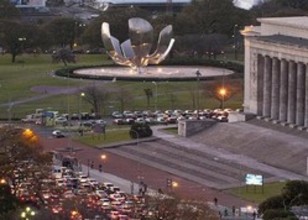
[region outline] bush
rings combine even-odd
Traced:
[[[132,125],[130,130],[129,133],[130,137],[133,139],[148,137],[151,137],[153,133],[149,125],[147,124],[136,123]]]
[[[278,209],[282,209],[284,208],[283,201],[284,199],[282,195],[276,195],[278,196],[274,196],[267,199],[261,203],[259,205],[259,213],[264,213],[268,210]]]
[[[298,220],[292,212],[281,209],[269,209],[265,211],[263,216],[263,220]]]

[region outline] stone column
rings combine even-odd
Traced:
[[[287,109],[288,91],[288,62],[284,59],[282,59],[280,64],[281,64],[280,70],[281,68],[280,81],[280,89],[279,96],[280,94],[279,101],[279,120],[282,122],[286,122],[287,120]]]
[[[305,108],[304,113],[304,127],[308,127],[308,64],[306,64],[305,77],[305,105],[304,110]]]
[[[298,63],[297,66],[297,74],[296,93],[296,125],[303,126],[304,124],[304,116],[305,98],[305,67],[303,63]]]
[[[268,117],[270,117],[271,105],[271,83],[272,65],[272,61],[270,57],[269,56],[265,56],[264,65],[264,71],[263,86],[264,90],[263,97],[263,116]]]
[[[280,61],[276,57],[272,59],[272,70],[271,93],[271,118],[275,120],[278,120],[279,114],[279,86],[280,82],[279,78],[280,68]]]
[[[263,87],[264,69],[264,56],[263,56],[259,54],[257,57],[257,115],[258,115],[262,116],[263,106]]]
[[[288,82],[288,99],[287,122],[291,124],[295,124],[295,119],[296,101],[296,65],[294,61],[289,61]]]

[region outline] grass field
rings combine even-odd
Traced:
[[[107,129],[105,134],[91,134],[78,137],[77,140],[85,144],[92,146],[98,146],[103,148],[104,146],[109,144],[126,141],[130,141],[132,140],[130,136],[129,135],[129,129],[127,126],[126,128],[116,129]]]
[[[10,114],[12,118],[22,118],[27,114],[33,113],[36,108],[41,108],[55,110],[65,113],[69,109],[71,113],[78,113],[79,109],[82,111],[90,111],[91,105],[80,99],[79,94],[65,95],[58,95],[39,100],[29,102],[21,104],[16,104],[17,101],[31,97],[41,95],[30,90],[35,86],[54,86],[62,88],[75,87],[81,87],[94,83],[88,80],[70,79],[55,77],[49,74],[54,70],[64,67],[62,63],[55,64],[51,62],[51,54],[31,55],[25,54],[17,57],[16,63],[12,65],[10,55],[0,55],[0,119],[7,119]],[[157,82],[157,108],[162,110],[169,109],[196,109],[197,86],[196,82],[166,82]],[[124,82],[118,81],[114,83],[108,82],[96,81],[94,85],[104,87],[114,91],[115,89],[124,88],[126,92],[126,99],[124,108],[130,110],[155,109],[155,95],[154,93],[148,106],[144,90],[150,87],[155,94],[155,85],[151,82]],[[205,81],[200,84],[199,103],[200,108],[217,108],[220,103],[210,96],[209,92],[206,90],[207,85],[212,82]],[[98,65],[111,62],[103,55],[77,55],[77,64],[68,64],[70,66]],[[120,109],[120,104],[115,94],[110,94],[110,98],[103,108],[103,114],[110,114],[110,112]],[[242,90],[240,89],[231,99],[225,102],[225,107],[238,108],[242,107]]]
[[[263,190],[261,186],[247,186],[238,188],[234,188],[227,190],[230,193],[236,196],[244,199],[258,204],[259,203],[270,197],[281,194],[281,191],[283,187],[284,187],[286,183],[284,182],[276,182],[272,183],[265,183],[263,187]]]

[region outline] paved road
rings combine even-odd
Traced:
[[[65,150],[66,147],[74,147],[74,152],[67,152],[67,154],[71,154],[79,158],[82,164],[87,165],[89,159],[94,161],[94,165],[97,170],[98,164],[102,163],[104,168],[103,169],[106,173],[111,173],[117,176],[136,183],[142,180],[147,184],[149,188],[166,190],[166,182],[167,178],[171,178],[175,181],[179,183],[179,187],[175,189],[175,193],[185,199],[191,200],[212,201],[214,197],[217,197],[220,204],[226,205],[230,207],[234,205],[237,207],[249,205],[256,205],[254,204],[237,198],[224,192],[194,181],[190,179],[165,170],[161,170],[155,167],[149,166],[152,164],[145,163],[141,160],[133,160],[133,159],[121,156],[111,150],[104,150],[93,148],[83,144],[74,142],[70,139],[65,138],[61,139],[56,139],[49,137],[42,137],[42,142],[47,150]],[[101,153],[107,154],[107,160],[103,164],[100,158]],[[140,142],[139,146],[147,145],[149,142],[144,143]]]

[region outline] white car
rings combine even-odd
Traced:
[[[62,138],[66,136],[59,130],[55,130],[52,132],[52,136],[58,138]]]

